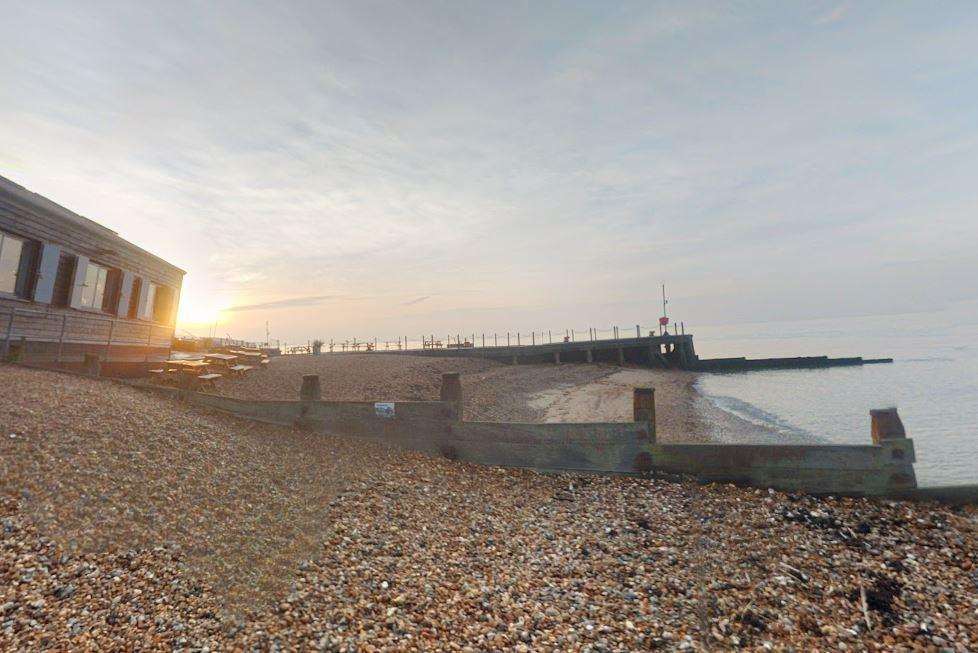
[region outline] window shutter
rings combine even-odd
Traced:
[[[121,273],[122,276],[118,299],[116,314],[121,317],[126,317],[128,316],[134,276],[132,272],[122,270]]]
[[[177,318],[181,288],[176,289],[171,291],[171,297],[170,314],[166,323],[174,327],[177,319]]]
[[[145,277],[139,277],[141,282],[140,285],[140,293],[136,315],[137,319],[144,319],[143,316],[145,311],[148,298],[149,282]]]
[[[81,308],[81,297],[85,281],[87,269],[89,262],[89,258],[79,254],[76,258],[76,262],[69,304],[72,308]]]
[[[43,243],[42,251],[34,293],[34,298],[36,302],[48,304],[52,301],[61,253],[61,248],[55,244]]]

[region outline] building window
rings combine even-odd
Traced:
[[[138,317],[144,320],[153,320],[155,312],[157,285],[151,282],[146,282],[144,291],[145,293],[145,302],[143,305],[142,311]]]
[[[135,319],[139,316],[138,311],[142,285],[142,281],[138,276],[133,279],[130,295],[130,302],[126,316],[130,319]]]
[[[14,294],[17,289],[21,258],[23,250],[24,241],[0,232],[0,292]]]
[[[109,270],[106,268],[90,262],[85,271],[85,277],[79,303],[79,307],[89,309],[102,310],[104,302]]]
[[[172,288],[159,284],[156,288],[154,311],[154,321],[164,324],[169,324],[171,320],[173,312],[173,308],[174,292]]]
[[[7,234],[0,232],[0,292],[4,293],[15,294],[19,296],[26,296],[27,279],[23,268],[22,259],[25,253],[25,241]]]
[[[58,307],[69,307],[73,279],[77,260],[76,256],[63,252],[60,255],[53,291],[52,300],[52,305]]]
[[[120,270],[116,269],[109,269],[107,275],[104,291],[103,299],[100,307],[102,311],[113,315],[117,314],[122,282],[122,274]]]

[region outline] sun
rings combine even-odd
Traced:
[[[223,305],[220,298],[215,294],[186,281],[181,291],[179,306],[177,316],[177,327],[193,331],[204,327],[209,328],[219,319]]]

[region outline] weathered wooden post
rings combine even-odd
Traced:
[[[314,401],[321,401],[322,395],[319,375],[303,375],[302,380],[302,385],[300,391],[300,400],[305,402]]]
[[[871,422],[871,436],[874,445],[882,447],[888,463],[888,475],[882,480],[885,492],[912,490],[917,487],[916,475],[913,465],[915,458],[913,443],[907,436],[906,431],[895,407],[870,410]]]
[[[115,330],[116,320],[110,320],[109,330],[106,343],[104,357],[104,359],[107,363],[109,359],[112,338]],[[172,337],[171,340],[172,343]]]
[[[26,336],[22,335],[16,347],[10,349],[7,358],[9,362],[18,363],[22,362],[26,360],[27,348],[27,343]]]
[[[881,444],[884,440],[902,439],[906,438],[906,431],[895,407],[880,409],[874,409],[870,411],[871,419],[871,430],[872,442],[875,444]]]
[[[84,356],[83,369],[83,373],[88,376],[96,377],[100,376],[100,359],[97,353],[85,353]]]
[[[650,441],[656,443],[656,426],[654,392],[654,388],[635,388],[633,391],[633,405],[634,421],[640,423],[646,423],[649,425]]]
[[[440,393],[440,400],[444,402],[448,402],[453,405],[454,413],[454,417],[457,421],[461,421],[463,417],[463,398],[461,382],[459,373],[444,373],[442,379]]]
[[[67,314],[63,315],[63,316],[56,357],[56,365],[60,368],[62,359],[65,333],[66,330]]]
[[[2,360],[6,360],[8,358],[10,349],[10,342],[12,335],[14,316],[16,312],[15,310],[11,310],[7,321],[6,332],[2,354]]]

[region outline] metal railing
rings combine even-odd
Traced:
[[[418,339],[409,337],[360,339],[350,338],[340,341],[332,340],[324,341],[322,352],[344,352],[391,351],[457,348],[482,348],[528,346],[566,342],[610,341],[664,334],[669,335],[686,335],[683,322],[676,322],[665,325],[645,326],[640,325],[624,328],[613,326],[604,329],[592,327],[581,329],[570,328],[557,330],[498,332],[489,333],[447,334],[444,338],[436,334],[427,334]],[[312,341],[306,344],[289,345],[283,342],[282,353],[311,353]]]
[[[79,358],[73,352],[82,350],[90,352],[99,347],[103,347],[101,359],[107,362],[112,347],[126,347],[153,349],[171,348],[174,326],[102,315],[90,315],[71,309],[44,311],[5,307],[0,307],[0,360],[7,360],[16,347],[22,357],[32,354],[31,358],[60,363],[67,358]]]

